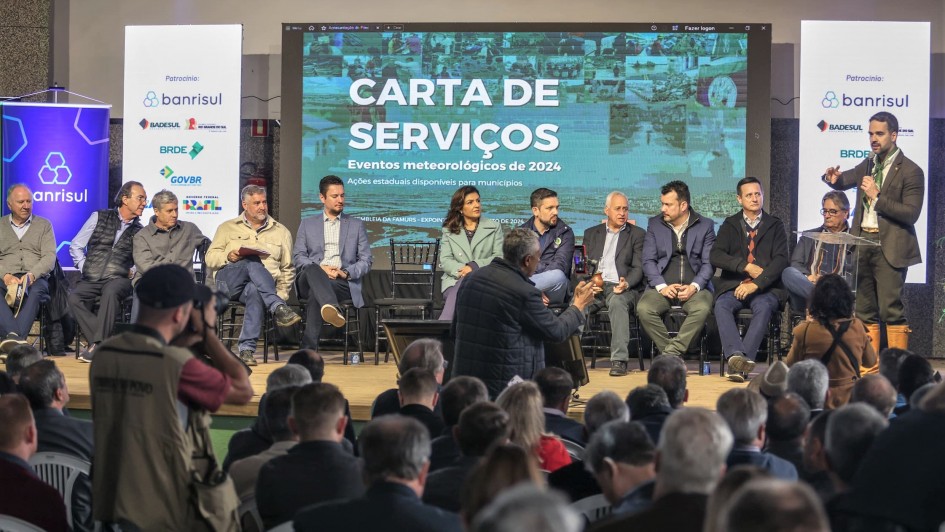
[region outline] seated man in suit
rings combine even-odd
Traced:
[[[758,349],[767,332],[771,316],[777,311],[784,296],[781,286],[781,275],[788,262],[786,232],[780,219],[763,211],[764,196],[760,181],[753,176],[740,179],[736,187],[737,199],[742,208],[740,212],[725,219],[720,229],[714,246],[711,251],[711,264],[722,270],[716,289],[715,315],[723,348],[723,355],[727,358],[730,370],[729,378],[736,382],[744,382],[754,366]],[[738,330],[734,314],[745,308],[751,308],[753,317],[743,339]]]
[[[359,443],[368,488],[363,497],[311,506],[298,512],[294,520],[294,529],[301,531],[318,530],[324,532],[359,530],[370,530],[378,532],[408,530],[416,532],[460,532],[462,526],[458,515],[422,503],[421,499],[427,478],[429,464],[430,442],[427,431],[419,421],[399,415],[377,418],[368,423],[361,433]]]
[[[585,429],[582,424],[567,417],[572,392],[574,388],[573,379],[568,372],[558,367],[545,367],[536,374],[534,379],[542,395],[546,430],[561,437],[583,445],[586,441]]]
[[[345,201],[344,182],[337,176],[327,175],[319,183],[319,197],[324,206],[324,212],[303,219],[300,225],[293,250],[293,258],[297,271],[299,296],[308,299],[305,329],[300,347],[307,349],[317,349],[323,320],[336,327],[344,327],[345,319],[338,303],[350,299],[357,308],[363,307],[362,280],[371,268],[372,258],[365,226],[362,220],[343,213]]]
[[[243,211],[237,218],[223,222],[218,228],[206,255],[207,266],[215,271],[218,285],[222,282],[231,299],[245,304],[244,319],[238,344],[240,359],[249,366],[256,366],[254,354],[263,323],[264,312],[271,312],[278,327],[288,327],[300,321],[301,317],[286,304],[295,274],[292,262],[292,237],[287,228],[269,216],[265,188],[248,184],[240,193]]]
[[[645,232],[632,224],[628,224],[628,199],[622,192],[614,191],[607,195],[604,209],[607,219],[605,223],[588,228],[583,237],[589,259],[598,261],[598,272],[602,273],[604,282],[603,290],[588,309],[592,313],[605,306],[608,310],[611,327],[611,376],[623,376],[628,374],[630,313],[634,310],[637,295],[642,286],[643,275],[642,254]]]
[[[705,324],[712,307],[712,287],[710,282],[715,270],[708,260],[715,241],[714,221],[701,216],[690,208],[690,195],[688,186],[681,181],[671,181],[661,188],[661,215],[650,218],[644,242],[642,263],[648,286],[637,307],[641,325],[662,354],[684,355]],[[670,339],[663,317],[675,305],[686,311],[686,317],[674,338]]]
[[[52,360],[41,360],[25,369],[18,388],[29,400],[33,409],[38,436],[38,452],[51,452],[65,454],[79,459],[91,464],[94,454],[94,432],[92,422],[74,418],[64,413],[63,409],[69,401],[69,393],[64,376]],[[81,475],[73,488],[71,504],[74,529],[78,531],[90,531],[94,529],[91,510],[91,479],[86,475]]]
[[[790,296],[791,308],[792,312],[803,315],[817,279],[822,275],[832,273],[845,274],[853,270],[855,258],[847,252],[848,248],[837,244],[822,244],[817,254],[817,242],[811,238],[801,237],[791,256],[790,266],[784,269],[781,279]],[[848,219],[850,208],[849,200],[842,191],[830,191],[823,196],[821,213],[824,221],[821,227],[810,229],[804,232],[813,232],[836,233],[849,231]],[[840,270],[841,252],[846,252],[846,263],[843,271]]]
[[[133,238],[142,227],[139,219],[147,202],[146,192],[141,184],[135,181],[128,181],[122,185],[115,199],[116,208],[94,212],[71,241],[69,251],[76,268],[82,272],[82,278],[74,287],[68,298],[71,310],[82,333],[89,342],[89,349],[79,355],[80,362],[91,362],[93,352],[98,343],[110,335],[124,299],[132,293],[131,280],[134,276],[133,259]],[[93,313],[97,297],[99,303],[97,311]]]
[[[438,382],[431,371],[421,368],[412,368],[402,375],[398,384],[398,394],[401,406],[399,414],[416,419],[422,423],[428,430],[432,438],[442,433],[444,426],[442,418],[434,413],[433,407],[438,403],[439,396],[438,389]]]
[[[0,233],[0,272],[8,293],[23,288],[22,301],[14,307],[0,303],[0,352],[6,354],[13,346],[24,342],[39,311],[41,303],[48,301],[49,297],[47,278],[56,263],[56,240],[49,220],[32,214],[32,192],[25,185],[15,184],[7,190],[7,203],[10,213],[0,224],[4,228]]]
[[[727,391],[718,398],[716,406],[718,412],[727,423],[734,436],[734,446],[727,459],[728,468],[743,464],[755,465],[767,470],[774,476],[786,480],[797,480],[798,476],[795,466],[790,462],[770,453],[762,451],[761,447],[765,440],[766,425],[768,413],[766,400],[757,392],[743,388],[735,388]]]
[[[535,285],[553,303],[562,303],[567,294],[574,250],[574,234],[571,228],[558,217],[559,202],[556,191],[546,188],[537,188],[530,196],[531,208],[533,216],[520,226],[538,233],[541,250],[541,256],[538,268],[530,279]]]

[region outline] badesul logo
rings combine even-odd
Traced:
[[[170,95],[162,92],[159,97],[155,91],[148,91],[143,101],[143,105],[147,108],[154,108],[160,106],[217,106],[222,105],[222,91],[216,95],[205,95],[201,93],[182,95]]]
[[[72,178],[72,172],[61,152],[50,152],[47,156],[43,165],[38,172],[39,181],[44,185],[68,185]],[[80,192],[70,191],[63,188],[59,190],[34,190],[33,195],[34,202],[64,202],[83,203],[88,201],[88,188]]]

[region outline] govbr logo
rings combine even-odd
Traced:
[[[158,107],[161,104],[155,92],[153,91],[148,91],[143,101],[144,106],[150,108]]]
[[[69,169],[63,156],[60,152],[50,152],[45,159],[45,164],[39,171],[38,176],[41,182],[46,185],[56,184],[65,185],[70,182],[72,175],[71,170]]]
[[[168,166],[165,166],[159,173],[172,184],[183,186],[200,186],[202,183],[202,176],[188,176],[176,175],[172,169]]]
[[[823,108],[831,109],[839,107],[840,102],[834,91],[827,91],[821,103]]]

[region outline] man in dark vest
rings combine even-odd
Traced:
[[[80,354],[79,361],[90,362],[96,345],[110,335],[122,303],[132,292],[131,279],[134,275],[133,238],[142,227],[139,219],[147,202],[147,196],[141,183],[129,180],[121,188],[115,198],[116,208],[93,212],[70,244],[70,253],[76,268],[82,272],[82,277],[69,296],[70,306],[82,333],[89,343],[89,349]],[[95,312],[96,299],[99,305]]]

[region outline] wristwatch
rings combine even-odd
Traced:
[[[344,274],[344,278],[347,279],[350,277],[349,271],[343,268],[339,270]]]

